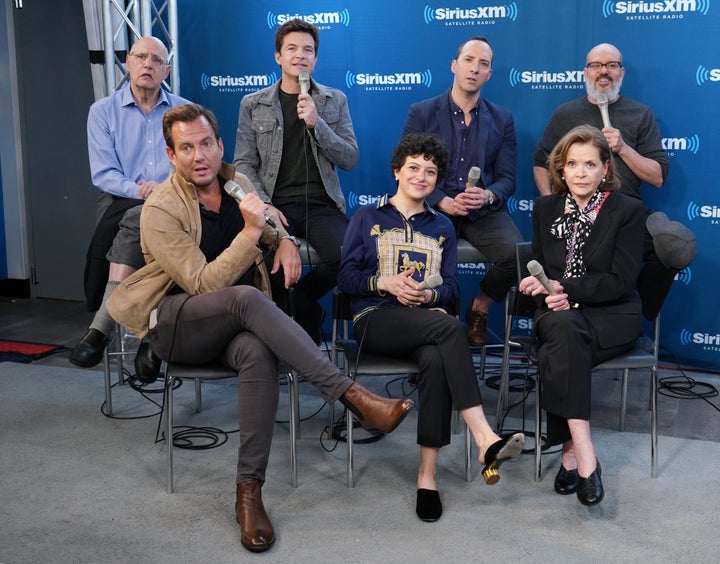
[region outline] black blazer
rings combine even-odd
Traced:
[[[608,348],[632,342],[642,333],[641,301],[637,291],[637,280],[642,261],[644,229],[644,214],[642,201],[618,192],[612,192],[602,206],[583,249],[583,255],[587,271],[583,277],[562,279],[566,263],[566,251],[565,240],[556,238],[549,233],[552,223],[563,214],[565,197],[555,194],[539,197],[535,202],[533,212],[533,255],[544,267],[548,278],[560,281],[570,301],[581,304],[581,311],[593,328],[601,348]]]

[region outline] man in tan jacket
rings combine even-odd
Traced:
[[[413,405],[411,400],[394,400],[378,397],[342,374],[315,345],[305,331],[277,307],[267,294],[268,274],[264,265],[264,247],[275,251],[272,272],[283,268],[286,286],[296,283],[300,275],[300,260],[297,249],[282,228],[276,230],[266,223],[267,205],[255,193],[248,179],[221,161],[223,148],[215,115],[196,103],[171,108],[162,120],[168,155],[177,172],[160,185],[144,204],[141,220],[141,241],[147,265],[126,279],[109,298],[108,309],[115,320],[137,333],[163,360],[191,364],[218,362],[239,372],[239,448],[237,471],[236,514],[244,547],[256,553],[269,549],[276,537],[260,497],[269,455],[278,400],[278,358],[284,360],[320,390],[326,401],[340,401],[355,413],[364,427],[389,433],[399,425]],[[221,185],[234,178],[246,193],[239,204],[227,194]]]

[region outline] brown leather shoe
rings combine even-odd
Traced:
[[[357,416],[361,424],[366,430],[384,433],[390,433],[401,423],[415,403],[409,399],[403,399],[395,400],[381,397],[371,392],[357,383],[353,383],[349,389],[340,397],[340,401]]]
[[[487,339],[487,330],[488,316],[487,312],[475,312],[470,305],[466,312],[467,334],[467,339],[470,346],[485,346]]]
[[[236,503],[236,518],[241,530],[241,543],[248,550],[254,552],[262,552],[268,550],[276,540],[273,527],[266,513],[261,496],[261,484],[257,479],[237,484]]]

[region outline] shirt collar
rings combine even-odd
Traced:
[[[384,208],[382,207],[392,206],[390,199],[393,196],[389,194],[385,194],[378,200],[376,204],[376,208],[379,209]],[[435,215],[438,213],[433,207],[429,205],[426,200],[422,203],[424,204],[425,212]]]

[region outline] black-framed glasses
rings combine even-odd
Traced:
[[[606,63],[602,63],[598,61],[588,62],[586,66],[589,70],[598,71],[605,67],[609,71],[614,71],[618,70],[622,67],[622,63],[618,61],[611,61]]]
[[[150,56],[150,60],[153,67],[158,68],[162,67],[168,64],[165,60],[157,55],[152,55],[142,52],[137,53],[130,53],[130,56],[135,57],[139,62],[144,63]]]

